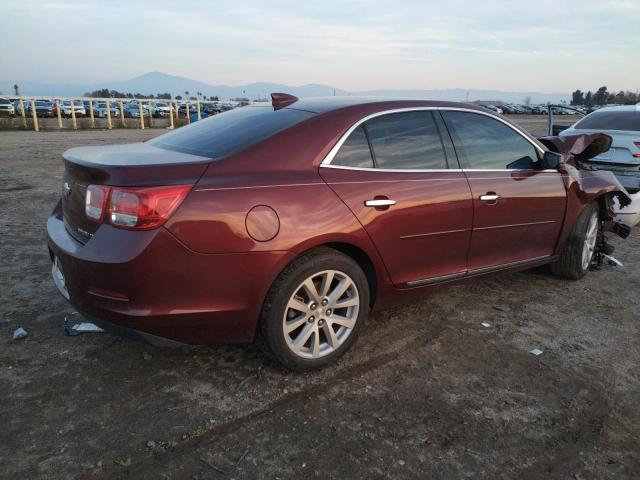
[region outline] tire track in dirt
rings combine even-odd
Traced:
[[[438,340],[448,327],[448,320],[443,316],[435,323],[428,323],[429,329],[408,341],[395,343],[386,351],[354,366],[346,367],[327,381],[309,384],[297,391],[289,393],[256,410],[216,426],[184,442],[172,449],[168,449],[140,461],[134,463],[124,471],[116,466],[104,469],[101,473],[108,478],[114,475],[120,475],[120,478],[141,478],[149,473],[150,468],[156,469],[173,461],[177,456],[187,455],[208,441],[215,439],[216,442],[253,421],[266,415],[275,415],[280,411],[323,394],[339,384],[364,375],[370,372],[383,367],[398,358],[398,351],[410,351],[416,347],[429,345]]]

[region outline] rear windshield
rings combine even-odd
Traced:
[[[239,151],[313,116],[310,112],[291,109],[274,110],[271,106],[247,106],[234,109],[224,113],[201,120],[172,132],[163,135],[149,141],[151,145],[169,150],[212,158],[221,158]]]
[[[597,111],[590,114],[576,124],[574,128],[579,129],[617,130],[628,131],[640,131],[640,111]]]

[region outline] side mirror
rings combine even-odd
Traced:
[[[541,161],[542,169],[546,170],[550,169],[557,170],[563,158],[561,154],[554,152],[550,151],[546,151],[543,156]]]

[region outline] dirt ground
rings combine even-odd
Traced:
[[[63,317],[73,311],[52,285],[44,224],[60,193],[62,169],[61,153],[71,146],[141,141],[163,132],[159,130],[0,132],[0,231],[0,478],[21,479],[119,478],[130,479],[376,478],[493,479],[628,479],[640,477],[640,234],[636,228],[628,240],[613,240],[624,269],[604,268],[577,282],[554,278],[543,269],[497,277],[440,291],[422,300],[372,315],[355,347],[336,365],[314,374],[290,373],[269,361],[252,345],[162,349],[101,333],[66,338],[62,331]],[[544,132],[543,117],[519,118],[518,122],[537,133]],[[29,332],[25,339],[12,341],[12,332],[21,325]],[[528,352],[535,347],[544,351],[539,357]]]

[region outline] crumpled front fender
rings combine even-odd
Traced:
[[[574,190],[583,204],[589,203],[594,199],[604,194],[610,194],[617,199],[621,207],[625,207],[631,203],[631,198],[628,192],[611,171],[596,169],[582,163],[606,151],[610,148],[612,140],[610,136],[602,133],[574,135],[560,137],[554,136],[539,138],[540,142],[553,151],[562,155],[562,160],[558,168],[562,172],[567,174],[569,182],[567,186],[568,191]]]

